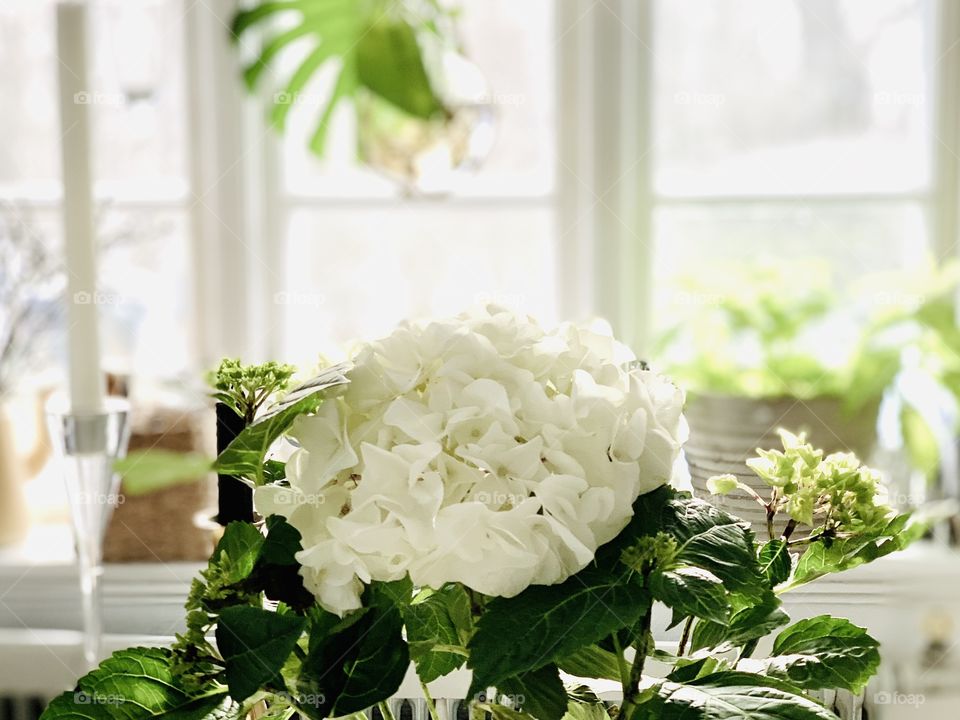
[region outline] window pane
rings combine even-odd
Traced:
[[[913,202],[889,202],[806,206],[781,203],[679,206],[659,207],[654,216],[655,247],[654,274],[656,280],[654,317],[662,328],[670,325],[700,305],[708,305],[716,300],[690,290],[682,280],[688,278],[704,280],[708,287],[725,266],[737,264],[741,267],[775,265],[783,267],[812,260],[824,260],[833,273],[833,283],[839,291],[848,290],[864,275],[920,266],[927,256],[928,232],[923,206]]]
[[[300,363],[314,362],[319,352],[336,352],[336,347],[353,338],[374,338],[386,334],[403,318],[454,314],[478,303],[495,302],[528,312],[549,323],[555,312],[554,250],[552,214],[548,207],[482,209],[439,205],[426,212],[416,204],[383,208],[300,210],[293,214],[289,229],[285,285],[273,299],[285,318],[285,358]]]
[[[90,5],[90,86],[81,101],[90,104],[92,128],[92,159],[98,195],[114,198],[163,199],[184,197],[186,191],[184,74],[183,63],[183,3],[179,0],[104,0]],[[48,199],[60,197],[60,123],[57,103],[56,0],[4,0],[0,5],[0,61],[9,71],[0,74],[0,97],[5,110],[0,117],[0,196]]]
[[[189,347],[193,309],[191,302],[191,265],[189,259],[189,224],[186,210],[134,210],[115,207],[103,210],[99,224],[101,244],[100,286],[107,295],[102,345],[106,359],[119,371],[134,372],[138,378],[154,379],[174,377],[188,368],[190,360]]]
[[[4,111],[0,113],[0,196],[28,195],[33,196],[52,196],[58,192],[60,172],[59,120],[56,102],[57,63],[55,59],[54,8],[50,0],[6,0],[0,4],[0,64],[5,69],[0,74],[0,99]]]
[[[132,210],[113,207],[100,207],[96,223],[100,244],[97,302],[101,320],[101,344],[106,368],[112,371],[135,374],[138,379],[171,378],[187,368],[189,362],[191,273],[188,262],[188,223],[184,210]],[[66,327],[63,323],[63,291],[64,285],[62,216],[60,210],[48,207],[36,208],[6,202],[0,208],[0,249],[13,253],[11,262],[27,263],[25,248],[32,248],[32,271],[27,271],[31,278],[10,307],[30,307],[33,323],[20,328],[29,333],[29,342],[23,351],[27,361],[14,369],[23,378],[41,370],[66,367]],[[4,331],[4,317],[0,317],[0,336]]]
[[[93,5],[90,47],[94,47],[91,100],[95,152],[93,158],[99,192],[113,198],[184,198],[187,186],[185,123],[186,119],[183,56],[183,3],[179,0],[111,0]]]
[[[549,0],[527,0],[521,4],[507,0],[465,0],[460,18],[463,45],[469,59],[478,66],[489,87],[488,93],[495,117],[495,136],[493,148],[478,172],[458,174],[449,189],[455,194],[476,196],[543,195],[553,190],[555,152],[554,31],[553,1]],[[294,107],[288,119],[288,131],[283,139],[286,189],[292,193],[331,197],[388,196],[398,193],[397,184],[369,169],[358,166],[356,158],[356,135],[350,110],[343,106],[332,124],[325,157],[319,161],[305,149],[319,116],[318,105],[329,90],[331,78],[323,78],[300,94],[300,106]],[[296,64],[291,64],[278,77],[286,77]]]
[[[661,194],[676,195],[815,193],[923,190],[930,182],[933,50],[934,0],[718,0],[707,4],[693,0],[661,0],[656,4],[655,71],[655,187]]]

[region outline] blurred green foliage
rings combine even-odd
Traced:
[[[684,278],[678,282],[685,312],[658,338],[654,351],[664,369],[691,392],[759,398],[794,397],[802,400],[817,397],[838,397],[850,415],[879,402],[906,370],[923,379],[960,404],[960,333],[956,319],[956,296],[960,282],[960,267],[951,263],[937,268],[931,263],[920,271],[878,274],[855,281],[831,283],[832,268],[821,260],[788,263],[717,267],[713,278]],[[900,431],[914,466],[931,473],[937,468],[939,453],[934,426],[942,420],[904,396]]]

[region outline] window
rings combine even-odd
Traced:
[[[672,292],[672,277],[714,273],[719,263],[824,257],[831,262],[837,283],[862,275],[918,265],[930,251],[943,246],[936,233],[956,231],[936,227],[935,203],[939,197],[935,158],[948,152],[938,139],[937,110],[945,99],[937,95],[942,56],[936,3],[926,0],[816,2],[732,0],[705,5],[682,0],[655,3],[653,49],[652,217],[653,275],[659,282],[653,307],[655,317],[667,322],[690,295]]]
[[[456,313],[479,302],[493,301],[549,318],[555,316],[554,242],[555,134],[553,44],[553,6],[549,0],[524,1],[521,6],[501,0],[469,0],[463,4],[461,31],[467,54],[482,75],[494,111],[494,139],[489,153],[477,172],[457,175],[444,193],[404,199],[400,185],[357,161],[351,117],[340,117],[331,132],[328,153],[321,161],[304,149],[317,117],[315,108],[294,108],[290,130],[279,143],[281,191],[270,198],[283,225],[283,264],[273,286],[273,312],[284,319],[279,354],[302,363],[314,362],[319,351],[330,352],[351,339],[384,335],[401,319]]]
[[[188,289],[190,235],[188,231],[186,105],[184,86],[182,7],[176,0],[112,0],[92,5],[90,35],[91,86],[86,96],[76,100],[90,104],[94,136],[91,140],[97,206],[96,223],[103,250],[100,268],[105,362],[115,371],[168,377],[190,366],[189,337],[182,332],[192,311]],[[55,15],[54,0],[13,0],[0,7],[0,62],[16,71],[3,73],[0,87],[7,109],[0,122],[0,197],[4,210],[2,220],[58,254],[62,239],[60,162]],[[62,346],[54,346],[54,356],[62,355]]]
[[[351,338],[377,336],[403,317],[448,313],[485,298],[518,307],[548,320],[602,313],[639,348],[686,303],[673,279],[742,258],[827,255],[839,272],[859,274],[918,263],[928,247],[941,257],[954,245],[957,189],[957,11],[935,0],[722,0],[704,5],[693,0],[588,0],[465,1],[462,16],[463,41],[495,112],[492,148],[478,172],[457,175],[439,192],[408,198],[399,184],[359,162],[349,116],[336,117],[327,155],[320,161],[305,148],[316,108],[295,108],[283,137],[266,128],[264,104],[227,79],[241,65],[224,29],[236,7],[232,1],[98,0],[93,7],[93,137],[100,227],[108,245],[101,274],[118,301],[109,309],[108,352],[119,365],[161,375],[208,365],[223,353],[309,362]],[[19,111],[0,118],[0,158],[0,189],[6,222],[26,223],[48,243],[60,243],[54,0],[9,0],[0,9],[0,60],[19,71],[3,75],[3,94]]]

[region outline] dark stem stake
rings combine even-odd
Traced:
[[[217,522],[224,526],[233,521],[253,522],[252,489],[235,476],[219,474],[218,479],[218,507]],[[222,453],[226,448],[248,424],[246,418],[238,415],[234,409],[219,401],[216,406],[217,434],[217,454]]]
[[[274,393],[285,390],[296,369],[291,365],[268,362],[257,365],[243,365],[239,359],[224,358],[208,379],[213,391],[212,396],[217,399],[216,413],[217,419],[217,448],[218,456],[249,426],[254,423],[259,409]],[[218,478],[218,510],[217,521],[224,526],[233,521],[253,522],[254,517],[251,488],[235,476],[220,474]]]

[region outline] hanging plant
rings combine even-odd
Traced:
[[[307,38],[314,44],[273,96],[270,121],[279,131],[284,131],[291,109],[297,104],[311,80],[330,64],[338,66],[332,89],[320,105],[320,114],[308,147],[319,156],[323,154],[330,120],[336,107],[343,101],[354,102],[362,95],[368,95],[386,103],[409,118],[425,123],[449,120],[453,115],[428,72],[422,38],[429,36],[438,48],[455,48],[453,13],[434,0],[419,2],[387,2],[383,0],[269,0],[237,13],[230,28],[236,42],[254,28],[262,33],[263,40],[259,54],[242,72],[248,90],[254,91],[266,84],[266,72],[299,42]]]

